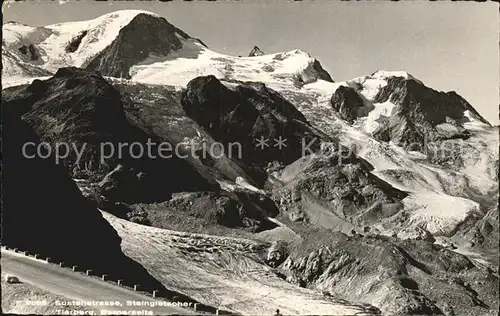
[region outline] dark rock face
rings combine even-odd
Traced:
[[[499,258],[497,254],[499,247],[499,212],[498,205],[491,208],[483,217],[463,224],[455,236],[456,241],[463,243],[474,251],[484,254],[484,257],[489,259],[489,261],[493,262],[498,270],[498,264]]]
[[[19,51],[24,55],[31,61],[36,61],[40,59],[40,53],[38,49],[35,45],[31,44],[27,45],[24,45],[19,48]]]
[[[72,53],[78,50],[80,44],[84,37],[87,35],[88,31],[86,30],[84,31],[83,31],[70,41],[67,45],[65,49],[67,53]]]
[[[14,93],[5,93],[4,100],[10,104],[15,104],[25,119],[37,132],[43,140],[54,143],[58,141],[70,144],[75,140],[79,149],[85,142],[88,147],[78,165],[75,151],[64,161],[66,166],[76,175],[79,171],[87,170],[91,173],[105,174],[117,160],[102,164],[99,156],[100,144],[109,141],[125,141],[127,137],[123,134],[131,133],[131,128],[127,124],[120,95],[101,77],[96,73],[88,72],[75,68],[62,68],[53,77],[46,81],[36,80],[29,86]]]
[[[180,49],[182,44],[176,33],[182,37],[189,38],[187,34],[178,29],[163,18],[155,17],[145,14],[138,14],[129,24],[121,29],[116,39],[87,65],[86,68],[99,71],[103,75],[108,76],[129,78],[129,71],[130,67],[148,58],[151,53],[158,55],[167,55],[170,51]]]
[[[323,68],[318,60],[312,58],[312,65],[302,73],[297,73],[294,78],[294,86],[300,89],[306,84],[311,83],[319,79],[324,80],[330,82],[334,82],[334,81],[328,72]],[[279,60],[283,60],[281,54],[279,54],[273,58]]]
[[[101,194],[113,200],[134,202],[169,199],[170,193],[180,191],[206,190],[214,187],[188,163],[174,156],[170,159],[149,157],[147,151],[148,145],[153,153],[158,153],[157,147],[164,139],[146,131],[139,121],[125,115],[125,108],[130,107],[130,100],[122,99],[120,93],[109,84],[97,73],[76,68],[62,68],[51,78],[45,81],[36,80],[27,87],[4,93],[3,97],[6,104],[15,107],[23,118],[36,132],[43,141],[47,142],[54,148],[59,143],[66,143],[70,148],[68,156],[60,160],[75,178],[87,178],[94,182],[99,182],[120,164],[122,169],[119,177],[114,177],[112,181],[104,180],[109,185],[101,186]],[[131,147],[134,142],[145,151],[142,155]],[[75,148],[83,153],[79,161]]]
[[[384,141],[392,141],[398,144],[418,143],[424,145],[428,142],[454,138],[468,138],[468,133],[460,124],[465,120],[464,111],[468,110],[481,121],[488,124],[473,108],[467,101],[454,92],[439,92],[425,86],[421,83],[413,79],[406,79],[402,77],[392,77],[388,79],[388,84],[380,90],[373,100],[374,104],[389,101],[397,105],[391,117],[383,118],[379,128],[373,134],[376,139]],[[441,129],[439,124],[446,124],[450,128]]]
[[[274,268],[278,267],[280,265],[286,260],[289,255],[289,251],[287,248],[287,244],[281,241],[277,241],[272,243],[268,250],[266,258],[266,263],[270,266]]]
[[[213,157],[210,149],[214,145],[215,141],[209,134],[192,119],[187,116],[181,105],[181,93],[173,89],[161,86],[137,84],[122,84],[114,85],[124,97],[129,98],[134,105],[126,109],[129,116],[153,133],[164,139],[168,139],[173,144],[179,144],[184,143],[188,140],[192,140],[191,144],[192,148],[187,156],[186,160],[196,167],[199,173],[209,178],[214,177],[234,181],[239,177],[246,179],[255,186],[261,187],[267,178],[265,171],[260,167],[250,164],[246,164],[238,160],[238,148],[234,149],[234,160],[225,155]],[[225,153],[229,154],[229,148],[225,148]]]
[[[319,74],[319,79],[321,79],[330,82],[334,82],[334,81],[328,72],[324,69],[323,68],[318,60],[315,59],[313,65],[313,69],[316,70]]]
[[[364,112],[364,101],[361,97],[353,88],[342,86],[340,86],[335,92],[332,96],[331,101],[332,106],[339,114],[341,118],[352,124],[357,118],[366,115],[366,109]]]
[[[138,264],[123,254],[120,247],[121,239],[96,208],[83,197],[63,166],[54,164],[54,155],[49,155],[47,159],[39,158],[28,159],[22,153],[23,145],[29,141],[39,145],[41,141],[32,127],[21,119],[15,105],[2,102],[2,243],[70,264],[75,264],[86,269],[91,269],[96,273],[106,273],[113,279],[123,279],[132,284],[143,284],[145,289],[163,289],[163,286],[152,277]],[[36,149],[28,147],[27,154],[32,155]]]
[[[254,47],[249,54],[248,57],[261,56],[266,54],[257,46],[254,46]]]
[[[127,211],[133,213],[126,216],[139,216],[142,211],[151,226],[168,229],[197,233],[220,234],[229,231],[225,228],[242,230],[253,233],[275,228],[276,224],[269,221],[267,217],[275,217],[278,213],[278,209],[270,199],[262,195],[244,191],[235,192],[201,192],[176,194],[171,200],[160,203],[131,205]]]
[[[427,241],[407,241],[403,242],[383,237],[348,237],[342,234],[331,232],[316,239],[310,236],[312,250],[303,247],[292,252],[279,269],[286,276],[287,280],[296,284],[325,291],[336,297],[370,303],[381,309],[382,313],[390,315],[439,314],[453,310],[456,314],[483,315],[498,307],[498,277],[476,266],[463,255],[444,249]]]
[[[319,146],[319,138],[305,118],[293,105],[284,99],[277,93],[267,88],[262,84],[239,84],[234,91],[226,87],[217,79],[213,76],[195,78],[188,84],[187,89],[182,96],[181,103],[187,115],[209,132],[214,139],[228,145],[232,143],[241,144],[243,154],[241,160],[259,165],[263,165],[273,161],[277,161],[288,164],[299,158],[302,154],[303,142],[307,144],[312,142]],[[261,149],[254,143],[261,138],[268,139],[268,146]],[[280,136],[282,140],[286,139],[286,147],[279,148],[274,146],[275,139],[280,139]]]

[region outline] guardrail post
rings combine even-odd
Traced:
[[[197,311],[197,307],[198,303],[194,303],[194,311]]]
[[[38,259],[39,257],[38,253],[37,255],[36,253],[34,256],[35,259]]]
[[[91,274],[92,270],[88,269],[87,271],[86,269],[86,275],[89,276]]]
[[[123,280],[121,279],[117,280],[117,282],[118,286],[122,286],[122,284]]]
[[[157,297],[158,290],[153,290],[153,294],[152,292],[153,297]]]
[[[216,315],[219,315],[219,309],[216,309]]]
[[[51,259],[50,257],[47,257],[46,260],[47,263],[49,263]]]
[[[103,274],[102,276],[102,280],[105,281],[107,276],[107,274]]]
[[[134,285],[134,291],[137,291],[139,287],[139,285]]]
[[[18,253],[16,252],[18,252],[18,248],[14,248],[14,250],[13,248],[14,252]]]
[[[23,251],[23,254],[26,256],[28,256],[28,252],[27,251]]]
[[[72,266],[72,270],[75,271],[77,270],[78,266],[74,265],[76,266]]]
[[[64,265],[64,262],[60,262],[59,265],[61,267],[65,266]]]

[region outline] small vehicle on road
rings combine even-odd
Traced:
[[[17,283],[21,283],[18,277],[11,275],[5,275],[5,281],[8,283],[13,284]]]

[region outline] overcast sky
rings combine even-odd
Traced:
[[[247,55],[254,45],[258,45],[266,54],[299,48],[316,57],[329,72],[336,82],[369,74],[379,69],[390,70],[405,70],[421,80],[427,85],[439,90],[455,90],[469,101],[482,114],[494,124],[498,124],[499,86],[499,12],[497,3],[423,2],[344,2],[311,0],[298,2],[272,1],[245,1],[191,2],[176,1],[168,3],[153,1],[95,2],[71,1],[61,5],[48,1],[11,3],[3,6],[4,21],[12,20],[31,25],[43,25],[67,21],[90,19],[111,11],[126,9],[141,9],[155,12],[192,36],[202,39],[212,50],[233,55]]]

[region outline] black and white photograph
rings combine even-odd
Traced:
[[[499,131],[500,125],[499,4],[494,2],[452,1],[383,1],[273,0],[173,1],[9,0],[2,2],[1,127],[1,312],[10,315],[395,315],[498,316],[499,312]]]

